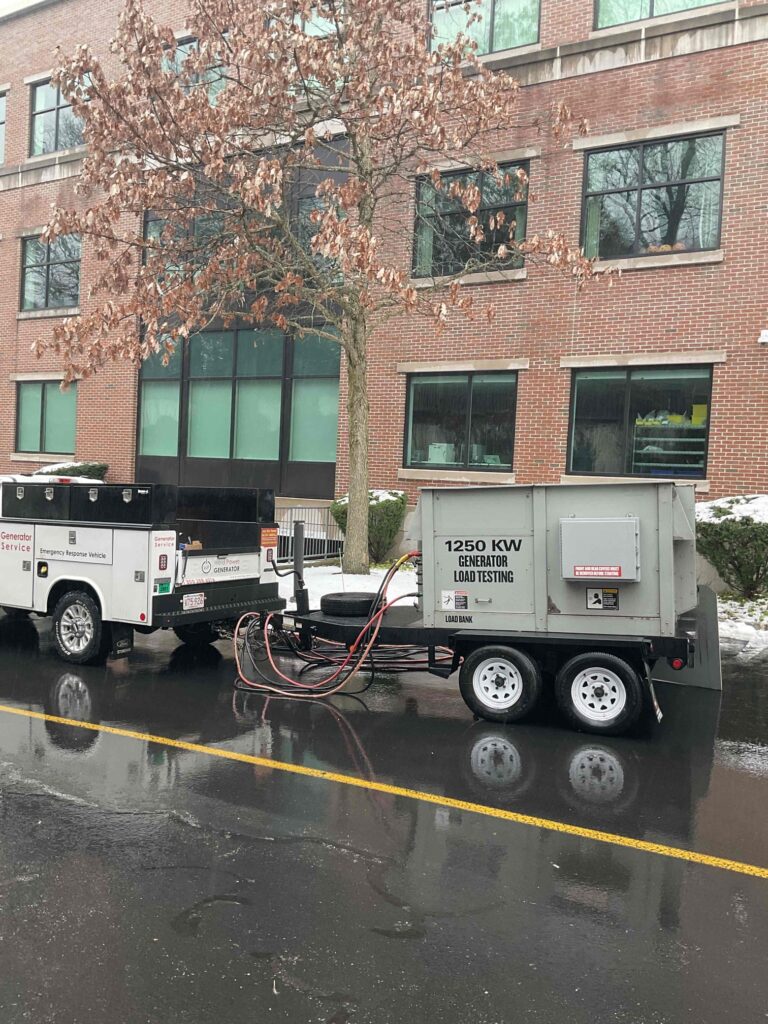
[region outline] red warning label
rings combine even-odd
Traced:
[[[622,569],[620,565],[575,565],[573,568],[573,577],[596,578],[620,578],[622,575]]]
[[[263,548],[276,548],[278,544],[278,529],[273,527],[268,528],[262,528],[261,533],[261,544]]]

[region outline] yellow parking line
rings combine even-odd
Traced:
[[[322,780],[481,815],[517,824],[632,849],[642,852],[768,880],[768,868],[679,848],[530,815],[408,788],[224,749],[107,725],[83,722],[35,711],[0,705],[0,712],[166,746],[306,777]]]

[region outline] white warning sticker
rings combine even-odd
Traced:
[[[468,593],[464,591],[443,590],[441,594],[441,609],[445,611],[468,610]]]

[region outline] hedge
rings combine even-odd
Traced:
[[[372,562],[381,562],[386,559],[405,520],[407,501],[405,493],[398,491],[385,491],[371,490],[369,494],[369,513],[368,517],[369,537],[369,554]],[[348,497],[347,494],[331,504],[330,509],[333,517],[342,532],[346,534]]]

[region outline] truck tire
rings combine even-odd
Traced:
[[[460,691],[465,702],[475,715],[488,721],[503,722],[519,721],[531,713],[539,701],[543,688],[541,672],[538,665],[525,653],[514,648],[503,646],[486,646],[473,651],[463,662],[459,676]]]
[[[376,596],[376,592],[350,592],[348,593],[333,593],[322,596],[320,605],[322,614],[337,617],[368,617]]]
[[[219,639],[219,634],[211,622],[205,621],[203,622],[191,623],[174,627],[174,633],[180,641],[190,647],[198,649],[206,647]]]
[[[573,726],[580,730],[603,735],[620,735],[632,727],[640,716],[643,705],[642,683],[636,670],[625,660],[607,652],[586,652],[573,657],[560,668],[555,681],[555,693],[558,705],[565,716]]]
[[[104,629],[100,609],[93,597],[87,591],[73,591],[66,592],[56,603],[52,616],[54,641],[58,655],[65,661],[76,664],[85,664],[99,660],[105,653],[105,644],[108,639],[109,631]]]

